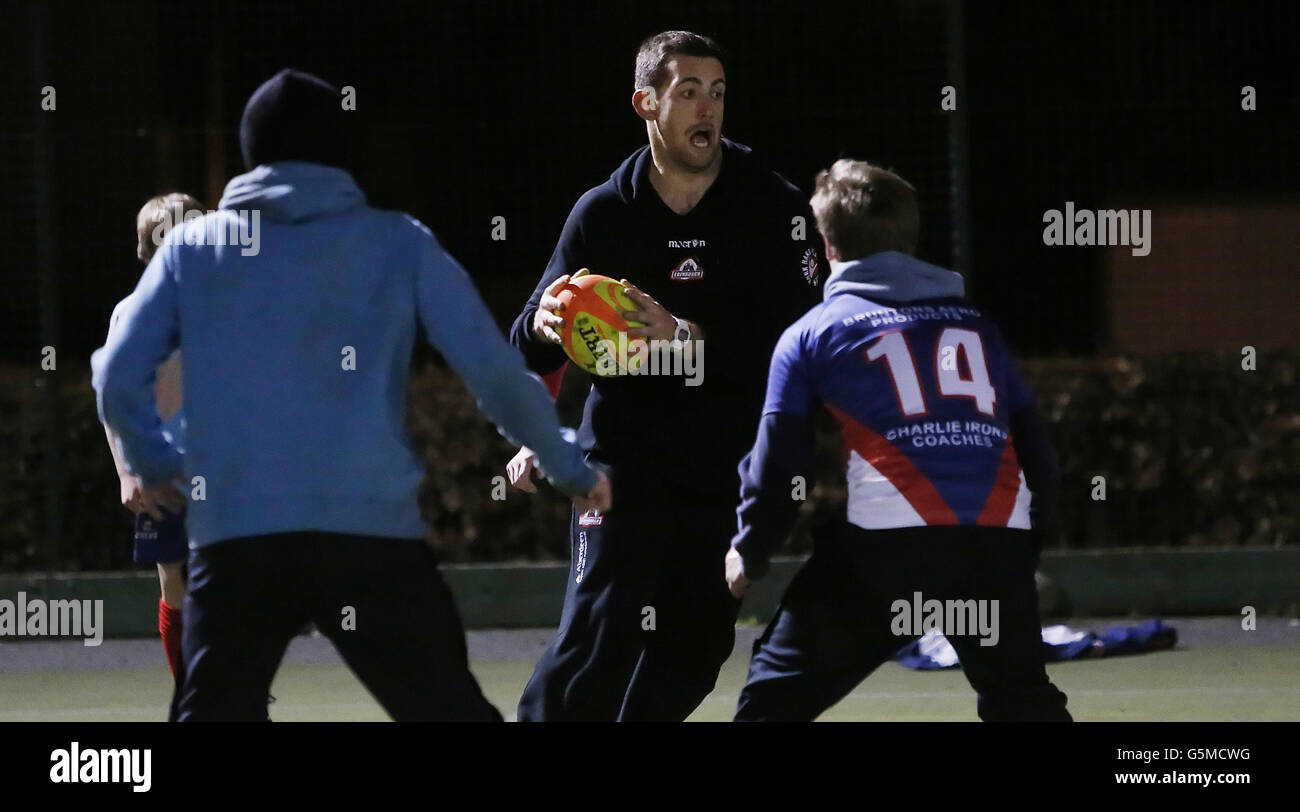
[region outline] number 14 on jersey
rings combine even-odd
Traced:
[[[972,399],[978,411],[991,417],[995,412],[996,392],[990,381],[981,336],[976,332],[968,329],[948,327],[941,332],[936,343],[934,368],[938,393],[943,397],[966,397]],[[902,332],[894,331],[881,336],[865,352],[866,359],[873,363],[883,358],[889,370],[902,414],[911,416],[927,414],[928,410],[911,348]],[[962,377],[958,359],[964,353],[970,377]]]

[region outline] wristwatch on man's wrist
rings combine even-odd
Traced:
[[[687,320],[674,316],[674,320],[676,324],[673,337],[675,341],[686,342],[692,340],[692,333],[690,324]]]

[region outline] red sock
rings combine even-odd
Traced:
[[[160,597],[159,606],[159,629],[168,663],[174,678],[181,664],[182,656],[182,646],[183,614],[181,609],[170,606]]]

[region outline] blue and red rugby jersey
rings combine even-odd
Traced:
[[[981,525],[1031,530],[1031,499],[1055,493],[1056,465],[1030,393],[998,328],[965,300],[962,276],[899,252],[882,252],[850,263],[837,263],[821,302],[786,330],[773,353],[762,420],[756,444],[739,466],[742,483],[738,533],[731,544],[740,552],[751,580],[767,572],[768,559],[791,529],[799,504],[790,494],[798,476],[811,488],[813,461],[813,414],[822,409],[834,417],[847,452],[848,523],[870,530],[939,525]]]

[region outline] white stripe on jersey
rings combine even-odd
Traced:
[[[864,529],[883,529],[924,526],[926,522],[892,483],[855,451],[851,449],[847,469],[848,501],[847,516],[849,523]],[[1027,485],[1023,470],[1018,473],[1019,483],[1015,503],[1005,527],[1030,530],[1031,526],[1029,510],[1032,494]]]
[[[1014,506],[1006,526],[1010,528],[1031,529],[1031,525],[1029,509],[1032,494],[1027,485],[1023,470],[1019,474],[1019,486]]]
[[[926,522],[892,483],[854,450],[851,449],[847,469],[848,501],[847,518],[850,523],[865,529],[880,529],[925,526]]]

